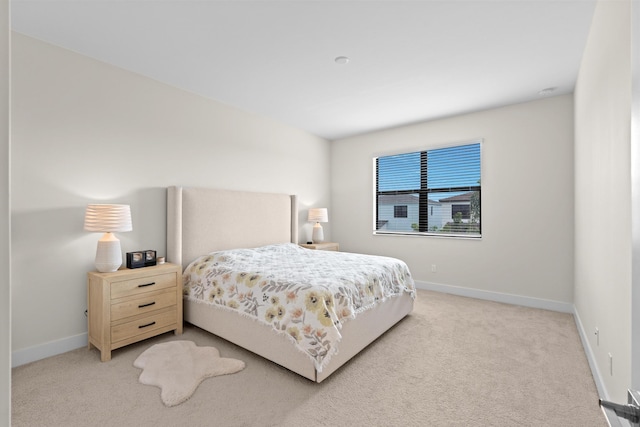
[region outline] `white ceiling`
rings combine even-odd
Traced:
[[[385,128],[536,99],[541,89],[556,87],[555,95],[573,91],[596,0],[487,0],[357,1],[316,0],[274,1],[166,0],[162,1],[82,0],[11,0],[12,28],[16,31],[248,111],[255,112],[331,140]],[[342,66],[333,61],[337,56],[348,56],[351,62]]]

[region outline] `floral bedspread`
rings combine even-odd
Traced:
[[[184,271],[184,294],[187,299],[235,311],[268,325],[281,334],[286,334],[298,348],[310,356],[319,372],[337,350],[336,346],[341,338],[340,330],[343,322],[391,297],[408,291],[415,299],[415,286],[407,265],[398,259],[341,252],[321,251],[306,249],[294,244],[280,244],[251,249],[240,249],[216,252],[201,257],[192,262]]]

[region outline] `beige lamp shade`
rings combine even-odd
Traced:
[[[132,225],[131,214],[129,205],[115,204],[89,204],[86,209],[84,227],[85,231],[100,232],[124,232],[132,230]]]
[[[311,222],[328,222],[328,212],[327,208],[310,208],[308,214],[308,221]]]
[[[113,232],[124,232],[132,230],[132,223],[130,209],[130,205],[112,204],[91,204],[86,207],[84,226],[85,231],[105,233],[99,241],[97,246],[95,263],[96,267],[99,272],[112,272],[117,270],[122,264],[122,254],[120,242],[113,234]]]

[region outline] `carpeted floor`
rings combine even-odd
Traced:
[[[12,426],[471,426],[607,426],[599,409],[597,392],[571,315],[419,290],[414,312],[322,383],[316,384],[197,328],[187,325],[181,337],[170,333],[114,351],[112,360],[101,364],[98,351],[84,348],[13,369],[12,386]],[[204,381],[189,400],[175,407],[165,407],[160,399],[160,388],[138,384],[139,371],[132,362],[152,344],[177,339],[194,341],[198,346],[215,346],[222,356],[244,360],[247,368],[235,374],[210,378]]]

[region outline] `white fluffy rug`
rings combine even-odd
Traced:
[[[194,393],[198,386],[204,379],[215,376],[235,373],[243,369],[245,365],[244,361],[228,358],[221,358],[218,350],[213,347],[197,347],[193,341],[173,341],[154,345],[142,353],[134,362],[134,366],[143,370],[139,377],[139,383],[161,387],[161,398],[166,406],[175,406],[187,400]]]

